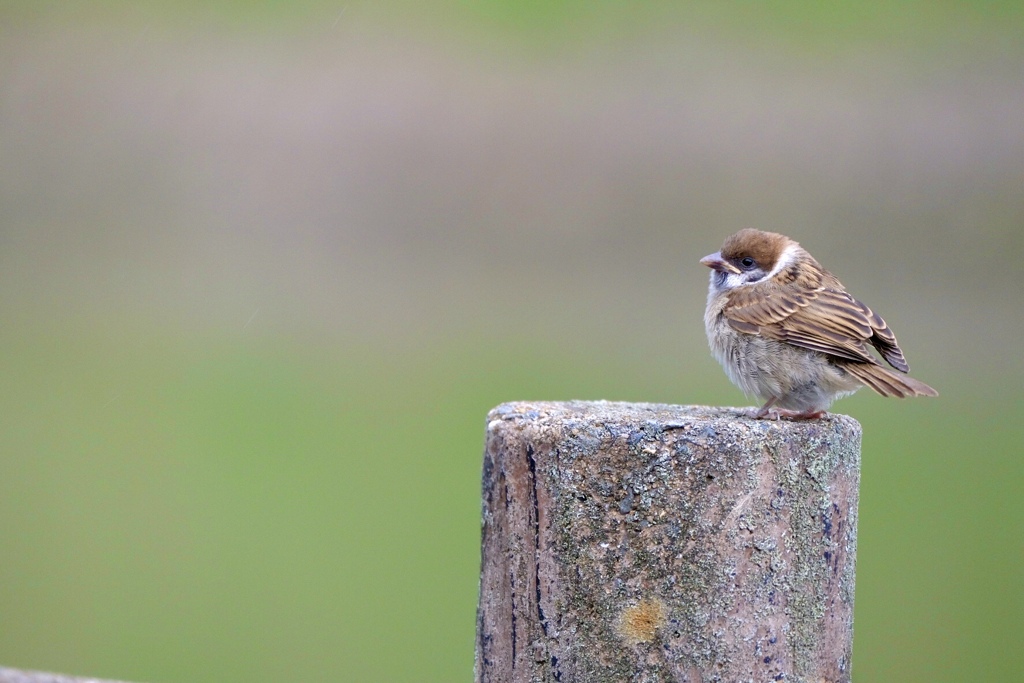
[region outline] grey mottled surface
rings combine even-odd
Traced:
[[[52,673],[20,670],[0,667],[0,683],[120,683],[116,681],[84,677],[75,677]]]
[[[476,661],[476,681],[675,681],[698,682],[729,681],[850,681],[861,426],[851,418],[834,414],[811,422],[754,421],[737,409],[600,402],[506,403],[489,413],[483,473],[482,562]]]

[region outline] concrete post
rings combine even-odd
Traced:
[[[861,429],[855,420],[837,414],[809,422],[755,421],[736,409],[597,402],[507,403],[489,413],[483,469],[482,563],[477,628],[475,678],[478,683],[592,683],[611,681],[850,683],[855,555]]]

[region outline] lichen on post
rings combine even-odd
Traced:
[[[840,414],[805,422],[753,420],[737,409],[598,402],[506,403],[489,413],[483,469],[482,559],[475,670],[478,683],[641,681],[717,682],[722,681],[850,682],[860,440],[859,423]]]

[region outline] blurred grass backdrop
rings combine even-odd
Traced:
[[[573,398],[744,404],[706,351],[701,319],[708,273],[696,261],[741,226],[782,231],[798,239],[894,326],[918,377],[941,389],[942,398],[902,403],[861,394],[836,406],[863,422],[864,438],[854,673],[856,681],[1010,681],[1024,671],[1024,459],[1021,256],[1024,237],[1024,15],[1021,2],[698,3],[465,0],[434,2],[108,2],[0,2],[0,664],[159,683],[269,681],[469,681],[471,675],[478,564],[479,467],[486,410],[505,400]]]

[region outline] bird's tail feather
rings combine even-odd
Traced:
[[[865,363],[850,362],[843,365],[844,369],[879,394],[883,396],[902,398],[912,396],[938,396],[938,392],[930,386],[908,376],[903,375],[880,365]]]

